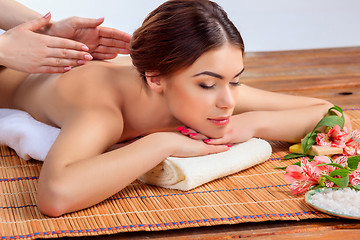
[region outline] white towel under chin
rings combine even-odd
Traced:
[[[265,161],[269,158],[272,152],[271,146],[267,141],[257,138],[253,138],[246,142],[233,145],[228,151],[220,153],[202,156],[185,158],[180,158],[170,157],[139,178],[140,181],[170,189],[176,189],[186,191],[192,189],[210,181],[235,173],[248,168]]]
[[[269,143],[261,139],[253,138],[246,142],[233,145],[231,149],[225,152],[198,157],[180,158],[170,157],[139,178],[143,182],[167,188],[186,191],[218,178],[226,176],[240,171],[265,161],[270,157],[272,150]],[[25,160],[34,159],[44,161],[48,152],[59,134],[60,129],[47,125],[36,120],[27,113],[19,110],[9,109],[0,109],[0,145],[6,145],[15,150],[18,155]]]

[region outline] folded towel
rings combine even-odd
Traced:
[[[272,149],[269,143],[264,140],[256,138],[253,138],[246,142],[233,145],[228,151],[220,153],[203,156],[183,158],[170,157],[142,176],[138,179],[143,182],[171,189],[176,189],[186,191],[194,188],[208,182],[243,170],[265,161],[271,156]]]
[[[169,157],[150,171],[139,178],[143,182],[156,185],[170,189],[189,190],[210,181],[224,176],[229,175],[263,162],[269,158],[272,150],[269,143],[261,139],[253,138],[246,142],[233,145],[228,151],[220,153],[196,157],[183,158]],[[47,125],[36,120],[27,113],[19,110],[9,109],[0,109],[0,145],[6,145],[13,148],[20,157],[26,160],[31,158],[37,160],[44,161],[47,154],[59,133],[61,129]]]
[[[0,109],[0,145],[6,145],[15,150],[20,157],[26,160],[31,158],[34,159],[44,161],[47,154],[57,137],[60,131],[60,129],[47,125],[34,119],[27,113],[23,111],[12,109]]]

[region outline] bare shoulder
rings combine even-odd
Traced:
[[[121,107],[125,90],[123,89],[124,83],[128,80],[131,70],[131,66],[127,66],[114,63],[96,61],[92,61],[82,66],[74,68],[70,71],[55,78],[45,82],[40,92],[43,100],[46,99],[46,103],[40,103],[44,112],[51,122],[58,126],[62,126],[67,117],[75,112],[84,111],[100,108],[111,110],[115,112],[121,111]]]
[[[109,87],[111,88],[113,81],[110,80],[114,77],[114,72],[116,68],[111,63],[99,62],[93,62],[76,68],[64,74],[55,80],[54,84],[54,88],[60,96],[70,100],[70,99],[77,98],[78,103],[82,100],[88,101],[92,99],[98,101],[102,99],[103,92],[107,92]]]
[[[117,102],[121,100],[122,93],[125,82],[129,82],[134,77],[134,73],[132,65],[125,65],[109,62],[92,61],[80,67],[78,67],[64,74],[55,80],[53,87],[55,96],[56,94],[64,101],[78,106],[83,105],[83,106],[96,105],[107,103],[108,104]]]

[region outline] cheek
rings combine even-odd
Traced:
[[[210,106],[209,101],[203,96],[197,96],[195,93],[193,94],[187,92],[185,93],[180,93],[176,94],[176,98],[171,105],[173,114],[177,118],[185,124],[189,126],[202,121],[207,118]]]

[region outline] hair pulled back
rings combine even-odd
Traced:
[[[234,25],[229,19],[225,11],[217,4],[208,0],[171,0],[164,3],[150,13],[143,22],[142,26],[135,31],[132,38],[130,46],[130,54],[134,65],[143,77],[146,72],[156,72],[160,75],[167,76],[178,70],[189,66],[206,51],[220,47],[228,42],[238,46],[244,53],[244,44],[241,35]]]

